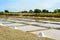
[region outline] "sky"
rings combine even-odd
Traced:
[[[55,9],[60,9],[60,0],[0,0],[0,11],[8,10],[11,11],[19,11],[28,10],[33,9],[31,10],[38,9],[42,9],[40,10],[45,9],[46,9],[50,11],[53,11]]]

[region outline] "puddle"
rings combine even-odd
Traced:
[[[39,23],[38,25],[46,27],[56,28],[60,27],[60,25],[53,24],[45,23]]]
[[[24,25],[25,24],[21,24],[13,23],[15,24],[11,23],[4,23],[2,24],[8,26],[12,27],[16,27]]]
[[[60,27],[60,25],[48,23],[44,23],[40,22],[42,23],[38,22],[25,22],[26,24],[30,24],[34,25],[32,24],[37,25],[47,27],[56,28]]]
[[[40,24],[37,22],[26,22],[26,24]]]
[[[18,29],[24,31],[29,31],[38,30],[41,29],[39,30],[44,29],[48,29],[46,28],[41,27],[31,26],[27,25],[26,27],[26,25],[21,27],[15,27]]]
[[[4,18],[0,18],[0,20],[6,20]]]

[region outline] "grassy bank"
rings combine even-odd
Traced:
[[[40,20],[45,20],[56,21],[60,21],[60,13],[22,13],[14,12],[16,13],[12,12],[14,13],[4,13],[2,14],[1,12],[0,17],[10,18],[8,17],[16,17],[16,18],[20,17],[31,18],[37,20],[35,19]]]
[[[60,13],[24,13],[15,12],[11,13],[0,13],[0,15],[12,16],[29,16],[40,17],[56,17],[60,18]]]
[[[23,16],[29,16],[40,17],[55,17],[60,18],[60,13],[23,13]]]

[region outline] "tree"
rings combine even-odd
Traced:
[[[48,13],[49,11],[45,9],[44,10],[43,8],[42,13]]]
[[[29,10],[29,13],[33,13],[33,10]]]
[[[56,9],[55,8],[54,13],[60,13],[60,9]]]
[[[41,13],[41,10],[39,9],[34,9],[34,13]]]
[[[41,11],[40,9],[34,9],[35,17],[39,16],[41,14],[38,14],[42,12]]]
[[[3,12],[10,13],[8,12],[10,11],[6,10]]]
[[[22,13],[29,13],[26,11],[22,11]]]

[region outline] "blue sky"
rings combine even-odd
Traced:
[[[39,9],[38,8],[42,10],[42,9],[46,9],[51,11],[55,9],[60,9],[60,5],[58,4],[60,4],[60,0],[0,0],[0,11],[8,10],[11,11],[20,11],[24,10],[37,9],[35,8]]]

